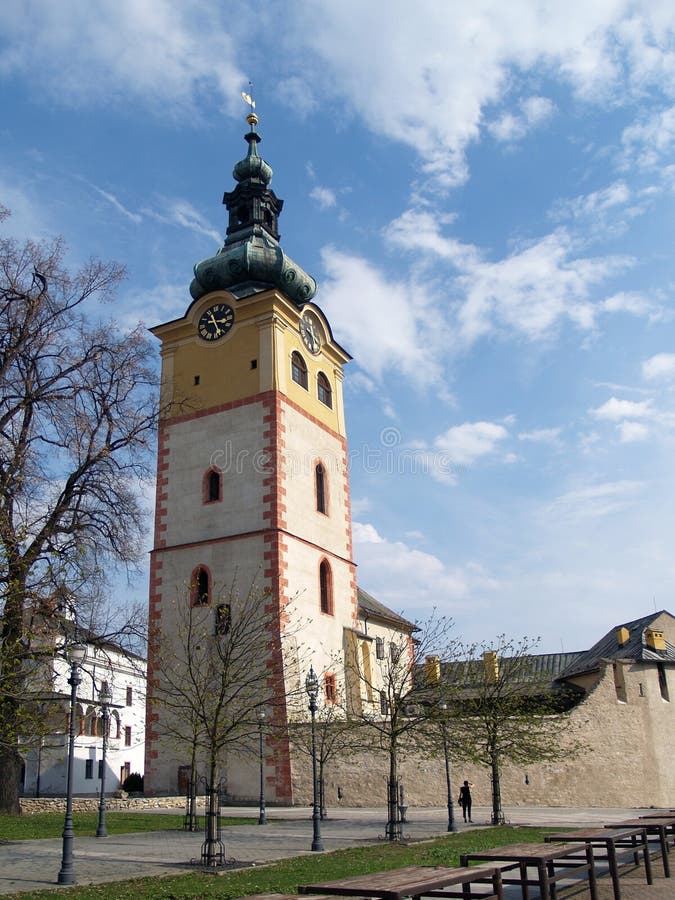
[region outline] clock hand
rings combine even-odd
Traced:
[[[211,312],[210,316],[209,316],[215,327],[217,336],[219,336],[222,332],[213,314]]]

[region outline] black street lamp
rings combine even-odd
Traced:
[[[440,717],[445,763],[446,776],[448,817],[447,832],[455,832],[458,830],[455,823],[453,797],[452,792],[450,762],[448,749],[446,716],[448,707],[446,701],[440,701],[438,705],[441,713],[441,719]]]
[[[260,707],[257,712],[259,735],[259,756],[260,778],[259,816],[258,825],[266,825],[266,820],[264,783],[264,752],[263,729],[263,725],[266,715],[264,708]]]
[[[312,815],[313,827],[313,839],[311,847],[311,851],[323,851],[324,847],[321,840],[320,827],[320,813],[318,795],[315,729],[315,719],[319,689],[319,682],[312,665],[305,681],[305,687],[309,700],[309,706],[311,717],[312,759],[313,785],[313,811]]]
[[[112,701],[112,695],[107,682],[103,682],[102,686],[99,693],[99,697],[102,707],[103,734],[102,753],[102,768],[100,782],[99,818],[96,833],[96,837],[108,837],[105,818],[106,810],[105,787],[107,750],[109,725],[109,705]]]
[[[68,649],[67,654],[71,669],[68,683],[71,687],[70,706],[69,739],[66,791],[66,810],[64,823],[62,851],[62,862],[58,877],[58,883],[68,885],[76,883],[73,862],[73,842],[74,836],[72,816],[72,794],[74,758],[76,708],[77,696],[77,688],[81,682],[79,668],[86,658],[87,648],[81,644],[72,644]]]

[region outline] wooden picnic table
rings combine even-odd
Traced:
[[[664,816],[640,818],[626,820],[606,826],[608,828],[616,828],[636,826],[645,828],[648,835],[653,834],[657,835],[659,839],[664,872],[664,877],[670,877],[668,834],[670,832],[671,835],[675,833],[675,815],[668,815]]]
[[[460,858],[462,865],[468,865],[471,861],[499,863],[502,868],[502,879],[504,884],[521,884],[523,900],[529,900],[529,885],[538,885],[541,900],[556,900],[556,883],[570,874],[568,870],[581,874],[587,871],[591,900],[597,900],[597,887],[593,851],[590,845],[585,846],[585,859],[579,859],[579,845],[572,843],[544,843],[515,844],[467,854],[463,854]],[[515,868],[519,870],[519,879],[504,877],[504,872]],[[537,868],[537,879],[528,879],[528,868]]]
[[[458,897],[465,898],[478,897],[482,900],[503,900],[501,869],[494,864],[472,867],[411,866],[385,871],[353,876],[333,881],[299,886],[300,894],[322,894],[378,898],[382,900],[401,900],[405,898],[432,897]],[[472,893],[470,885],[492,883],[492,893]],[[454,886],[462,886],[460,891],[447,890]]]
[[[647,883],[652,885],[653,881],[646,828],[642,825],[622,828],[610,827],[579,830],[548,835],[544,841],[582,842],[593,847],[595,861],[607,861],[610,875],[612,881],[615,900],[621,899],[618,865],[619,858],[630,855],[634,858],[635,864],[639,866],[639,853],[642,851]],[[597,853],[597,848],[605,846],[606,856],[602,856]]]

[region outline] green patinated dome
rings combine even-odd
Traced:
[[[249,146],[247,156],[234,165],[233,175],[237,183],[233,191],[224,193],[223,202],[229,213],[229,222],[224,245],[217,254],[196,264],[190,292],[195,300],[216,290],[228,290],[240,298],[274,286],[300,306],[312,299],[317,289],[316,281],[284,253],[279,243],[278,219],[283,203],[269,187],[273,172],[268,163],[258,155],[257,146],[261,139],[255,129],[259,118],[252,111],[247,118],[251,130],[244,136]]]

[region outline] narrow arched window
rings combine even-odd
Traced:
[[[191,606],[206,605],[210,604],[210,575],[208,569],[200,565],[193,573],[191,581]]]
[[[308,389],[308,373],[306,363],[301,354],[294,350],[291,357],[292,379],[298,384],[306,390]]]
[[[332,580],[332,575],[329,563],[325,560],[321,562],[319,575],[320,577],[320,606],[321,612],[332,615],[333,611]]]
[[[213,503],[222,500],[222,476],[220,470],[211,467],[204,475],[202,487],[203,499],[203,503]]]
[[[326,495],[325,472],[324,466],[320,463],[315,466],[316,507],[317,511],[323,513],[327,513]]]
[[[332,408],[332,390],[327,377],[323,372],[320,372],[317,377],[317,381],[318,399],[329,408]]]
[[[324,674],[324,695],[326,703],[332,705],[336,704],[338,699],[337,694],[337,683],[335,674],[329,673]]]

